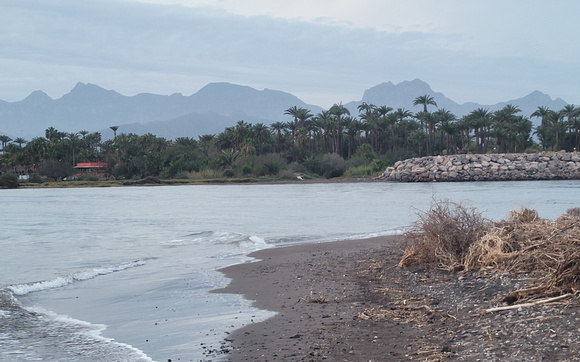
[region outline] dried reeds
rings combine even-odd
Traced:
[[[452,270],[463,265],[465,256],[471,245],[480,238],[485,229],[488,222],[473,208],[469,208],[461,204],[445,200],[441,201],[434,201],[431,207],[427,212],[419,214],[419,220],[413,224],[410,230],[403,235],[403,241],[406,247],[405,253],[398,266],[403,267],[413,265],[431,265]]]
[[[411,231],[405,234],[404,241],[407,245],[406,252],[399,264],[400,267],[411,265],[436,265],[448,270],[488,270],[492,269],[502,272],[517,274],[525,273],[536,277],[534,286],[511,293],[511,297],[517,299],[534,295],[553,295],[580,292],[580,208],[571,209],[554,221],[540,218],[535,210],[525,209],[511,212],[509,218],[495,223],[486,222],[472,209],[467,209],[461,205],[448,202],[435,204],[428,213],[421,215]]]

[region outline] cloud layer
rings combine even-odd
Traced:
[[[260,89],[267,88],[289,91],[308,102],[327,107],[336,102],[360,99],[364,90],[385,81],[399,81],[420,78],[431,84],[433,88],[460,102],[471,101],[490,103],[520,97],[537,89],[573,103],[576,99],[580,75],[574,69],[580,50],[573,46],[573,37],[579,27],[573,19],[580,5],[571,0],[550,4],[541,1],[437,1],[296,1],[292,2],[271,0],[163,1],[86,0],[81,2],[58,0],[7,0],[0,7],[0,76],[3,81],[0,87],[0,100],[17,101],[40,88],[56,99],[69,91],[78,81],[94,83],[127,95],[145,92],[168,94],[176,92],[192,94],[209,82],[223,81],[247,85]]]

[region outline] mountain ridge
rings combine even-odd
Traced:
[[[252,87],[224,82],[210,83],[188,97],[178,93],[167,95],[143,93],[127,97],[113,90],[108,90],[94,84],[78,82],[68,93],[54,100],[41,90],[35,91],[21,101],[15,102],[0,101],[0,134],[5,134],[12,138],[21,137],[29,140],[44,135],[45,128],[52,127],[65,132],[100,131],[104,139],[112,137],[111,125],[119,126],[119,132],[143,134],[148,132],[170,139],[178,137],[197,137],[203,134],[216,134],[222,132],[225,127],[232,126],[240,120],[252,123],[260,122],[268,125],[277,121],[289,121],[290,117],[284,114],[284,110],[294,106],[308,108],[314,115],[324,109],[315,105],[308,104],[290,93],[269,89],[258,90]],[[434,98],[439,109],[444,108],[460,117],[480,107],[495,111],[510,103],[521,108],[522,114],[529,117],[540,105],[559,110],[567,104],[562,98],[553,99],[548,95],[536,90],[524,97],[485,106],[474,102],[459,104],[439,92],[434,91],[428,83],[418,79],[395,84],[389,80],[365,90],[360,101],[350,101],[344,105],[354,115],[358,114],[358,106],[363,102],[389,106],[395,109],[404,108],[414,112],[421,111],[420,107],[412,104],[415,97],[427,94]]]

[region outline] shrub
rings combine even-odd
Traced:
[[[70,164],[64,162],[51,160],[47,160],[42,163],[39,168],[39,172],[56,181],[61,180],[66,177],[74,174],[76,172]]]
[[[371,160],[375,159],[375,154],[372,148],[369,144],[363,144],[357,148],[355,153],[357,157],[362,157],[370,161]]]
[[[217,178],[221,176],[221,174],[218,170],[207,168],[209,169],[203,169],[197,172],[192,172],[188,174],[189,178],[194,179],[208,179]]]
[[[292,171],[288,170],[281,170],[278,174],[279,177],[283,179],[296,179],[296,175]]]
[[[37,175],[36,173],[29,176],[28,182],[32,183],[36,183],[39,184],[44,182],[43,178],[38,174]]]
[[[0,186],[12,189],[13,188],[17,188],[19,185],[19,179],[17,175],[10,173],[3,173],[0,177]]]
[[[280,164],[276,162],[267,162],[265,163],[264,164],[264,168],[265,174],[269,175],[273,175],[273,176],[277,175],[280,170]]]
[[[189,177],[188,173],[184,171],[180,171],[182,172],[178,172],[174,177],[176,179],[188,179]]]
[[[352,167],[346,170],[344,174],[345,177],[369,177],[374,176],[376,172],[373,169],[372,165],[364,165],[356,167]]]
[[[83,175],[79,177],[79,180],[86,181],[99,181],[99,176],[93,173],[89,173],[84,175]]]
[[[409,231],[404,234],[403,239],[406,247],[404,256],[400,262],[399,267],[411,265],[426,265],[435,264],[446,269],[463,268],[463,263],[470,246],[476,242],[484,233],[488,224],[487,220],[473,208],[468,208],[460,204],[447,200],[439,201],[435,199],[427,212],[418,215],[419,219],[414,223]]]
[[[320,174],[319,157],[319,156],[314,155],[305,159],[303,163],[304,166],[308,171],[313,173]]]
[[[533,143],[535,144],[530,145],[529,147],[525,149],[525,153],[539,153],[543,151],[540,145]]]
[[[133,181],[126,181],[122,184],[125,185],[137,185],[156,184],[161,184],[161,180],[157,178],[152,176],[149,176],[142,179],[137,180]]]
[[[306,167],[302,164],[295,162],[293,162],[289,164],[288,165],[286,168],[289,172],[298,173],[305,173],[308,171]]]
[[[349,159],[346,162],[348,168],[354,168],[368,165],[370,161],[366,158],[362,156],[354,156]]]
[[[244,175],[249,175],[253,173],[253,167],[251,165],[247,164],[242,167],[241,172]]]
[[[346,163],[344,159],[339,155],[334,153],[332,154],[327,154],[323,155],[319,165],[319,174],[326,178],[330,178],[339,177],[343,175],[346,170]]]
[[[330,178],[339,177],[343,175],[347,168],[345,160],[338,154],[333,153],[331,154],[327,154],[309,157],[304,161],[304,165],[308,171],[315,173],[326,178]]]
[[[227,178],[231,178],[235,176],[235,171],[233,169],[229,168],[227,169],[226,169],[222,172],[222,176]]]

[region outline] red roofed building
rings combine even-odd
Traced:
[[[74,167],[77,169],[96,169],[96,170],[109,167],[107,166],[109,165],[105,162],[88,162],[84,163],[76,163],[78,164]]]

